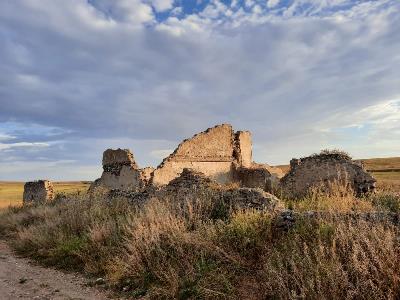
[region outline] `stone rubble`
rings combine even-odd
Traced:
[[[347,154],[335,153],[323,153],[299,159],[292,159],[290,163],[290,171],[280,180],[280,186],[283,192],[287,197],[298,198],[306,196],[309,191],[314,188],[321,188],[325,191],[329,191],[335,182],[339,184],[348,186],[358,195],[374,192],[376,180],[371,174],[366,171],[362,165],[353,161]]]

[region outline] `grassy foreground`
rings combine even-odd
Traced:
[[[133,205],[122,199],[107,201],[100,196],[90,198],[84,195],[58,199],[53,203],[35,207],[12,208],[0,214],[0,235],[7,236],[12,245],[20,254],[32,257],[44,264],[81,271],[91,275],[105,277],[110,287],[122,292],[131,299],[352,299],[400,299],[400,267],[399,228],[388,221],[372,222],[350,217],[356,212],[400,213],[400,198],[398,190],[386,191],[365,199],[357,199],[339,188],[332,195],[313,194],[302,200],[284,202],[296,211],[312,210],[325,211],[324,217],[311,218],[298,218],[294,226],[287,231],[279,229],[277,225],[277,213],[248,210],[241,210],[224,217],[213,212],[220,210],[206,192],[185,196],[186,201],[180,202],[173,198],[153,199],[142,206]]]
[[[0,209],[10,206],[18,206],[22,205],[22,199],[24,184],[23,182],[4,182],[0,181]],[[55,193],[65,193],[67,194],[81,192],[86,192],[90,184],[89,182],[55,182],[54,185]]]

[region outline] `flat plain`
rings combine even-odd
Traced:
[[[22,204],[22,198],[24,186],[24,182],[14,182],[0,181],[0,209],[10,206],[18,206]],[[68,194],[81,192],[85,192],[89,188],[90,182],[86,181],[78,181],[74,182],[54,182],[55,193],[63,193]]]
[[[400,157],[391,157],[389,158],[383,158],[363,159],[361,160],[367,170],[371,171],[378,181],[378,188],[384,186],[382,187],[390,186],[395,187],[396,190],[400,190]],[[12,182],[0,181],[0,209],[11,205],[14,206],[18,206],[22,204],[22,198],[24,182]],[[77,181],[73,182],[54,182],[55,193],[64,193],[68,194],[87,191],[91,182],[88,181]],[[289,165],[279,165],[278,167],[282,169],[286,173],[289,169]]]

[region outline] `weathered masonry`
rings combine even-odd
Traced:
[[[24,205],[28,204],[32,204],[43,203],[51,201],[54,199],[54,193],[53,186],[52,182],[51,182],[47,180],[37,180],[39,181],[27,182],[26,182],[24,186],[23,201]]]
[[[311,188],[320,187],[327,191],[333,182],[349,185],[358,195],[375,190],[375,179],[358,164],[352,161],[349,156],[339,152],[327,152],[300,159],[292,159],[290,172],[284,176],[281,170],[268,165],[255,163],[252,158],[252,137],[249,131],[234,131],[230,124],[222,124],[208,129],[179,144],[175,151],[165,159],[156,169],[149,168],[139,169],[130,150],[105,150],[103,157],[103,173],[100,179],[96,180],[92,187],[101,187],[126,191],[137,191],[149,186],[159,187],[167,185],[173,180],[181,175],[184,169],[189,169],[203,174],[209,179],[221,184],[235,183],[241,187],[254,188],[260,188],[268,192],[274,192],[277,188],[290,197],[301,197],[306,195]]]
[[[139,169],[139,168],[135,161],[132,153],[127,149],[115,149],[117,150],[108,149],[103,154],[103,158],[102,162],[103,168],[103,173],[100,179],[98,179],[93,183],[91,188],[100,187],[109,189],[130,190],[135,190],[144,187],[148,182],[150,180],[153,169],[149,168]]]
[[[352,189],[359,195],[374,191],[376,180],[365,170],[361,164],[355,162],[347,155],[339,153],[323,153],[299,159],[292,159],[290,163],[290,170],[281,180],[280,186],[285,194],[290,197],[303,197],[313,188],[321,188],[326,192],[332,187],[332,183],[336,182],[342,185],[346,185]]]
[[[283,175],[280,170],[263,164],[255,164],[252,160],[252,144],[251,133],[247,131],[234,132],[230,124],[222,124],[206,130],[179,144],[175,151],[170,155],[155,169],[149,168],[139,169],[133,158],[132,153],[128,150],[105,150],[103,157],[103,176],[95,182],[94,186],[102,186],[110,189],[133,190],[149,185],[163,186],[179,176],[185,168],[200,172],[218,183],[225,184],[234,182],[246,187],[255,187],[270,191]]]
[[[155,185],[163,185],[167,184],[173,179],[180,175],[184,168],[189,168],[204,174],[217,182],[225,184],[234,181],[235,175],[235,169],[240,166],[250,166],[252,162],[251,133],[246,131],[233,132],[231,125],[224,124],[216,126],[196,135],[192,138],[184,141],[178,146],[176,150],[161,163],[153,173],[152,182]]]

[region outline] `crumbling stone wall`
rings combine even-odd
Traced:
[[[102,163],[104,172],[110,173],[114,175],[119,176],[121,172],[124,167],[128,167],[130,169],[139,169],[135,161],[132,153],[127,149],[117,149],[115,150],[111,149],[107,149],[103,154],[103,158]]]
[[[234,133],[231,125],[227,124],[222,124],[209,129],[196,135],[190,139],[183,141],[171,155],[167,157],[153,173],[152,183],[155,185],[164,185],[180,175],[184,168],[189,168],[202,173],[214,180],[220,183],[228,183],[233,181],[235,169],[237,165],[250,164],[251,160],[251,136],[249,132],[242,132]]]
[[[200,172],[190,169],[185,168],[182,172],[180,176],[172,180],[164,187],[157,192],[155,197],[161,199],[167,197],[173,197],[174,201],[178,201],[186,203],[193,201],[192,205],[200,199],[206,199],[214,204],[214,209],[220,210],[232,211],[230,212],[250,208],[260,210],[267,210],[271,211],[283,209],[283,205],[279,199],[271,194],[257,188],[227,188],[215,182]]]
[[[147,168],[142,170],[138,167],[130,150],[126,149],[107,149],[103,154],[103,172],[101,178],[95,181],[89,190],[92,190],[98,187],[102,187],[108,189],[116,189],[125,191],[136,190],[144,186],[149,179],[149,171]]]
[[[280,179],[283,177],[283,172],[278,168],[272,167],[266,164],[261,164],[253,163],[248,167],[240,167],[236,169],[236,181],[238,181],[242,187],[255,188],[259,188],[272,194],[277,187],[278,187]]]
[[[280,186],[285,194],[290,197],[302,197],[306,195],[312,187],[322,188],[328,190],[334,182],[348,185],[358,194],[366,193],[374,191],[376,180],[364,169],[362,165],[354,162],[346,155],[342,155],[338,153],[331,154],[326,154],[314,155],[300,159],[292,159],[290,163],[290,171],[281,179]]]
[[[91,190],[100,186],[109,189],[116,189],[126,191],[130,191],[150,185],[157,186],[167,185],[172,180],[180,176],[184,169],[190,169],[196,172],[200,172],[218,183],[225,184],[235,182],[239,183],[242,187],[259,188],[271,192],[273,187],[283,175],[280,170],[263,164],[255,164],[252,159],[252,140],[250,131],[239,131],[235,133],[230,124],[221,124],[195,135],[179,144],[175,151],[165,159],[156,169],[150,168],[139,169],[135,161],[132,153],[128,150],[116,149],[118,150],[107,149],[103,155],[103,176],[92,184]]]
[[[248,131],[239,131],[235,133],[234,146],[234,156],[236,159],[239,165],[243,167],[249,167],[253,164],[252,157],[252,142],[251,133]]]
[[[54,191],[52,182],[51,182],[47,180],[37,180],[39,181],[27,182],[26,182],[24,186],[23,201],[24,205],[26,204],[30,204],[43,203],[51,201],[54,199]]]
[[[144,167],[146,168],[139,169],[140,173],[140,177],[143,184],[145,185],[149,185],[151,181],[153,173],[155,169],[152,167]]]

